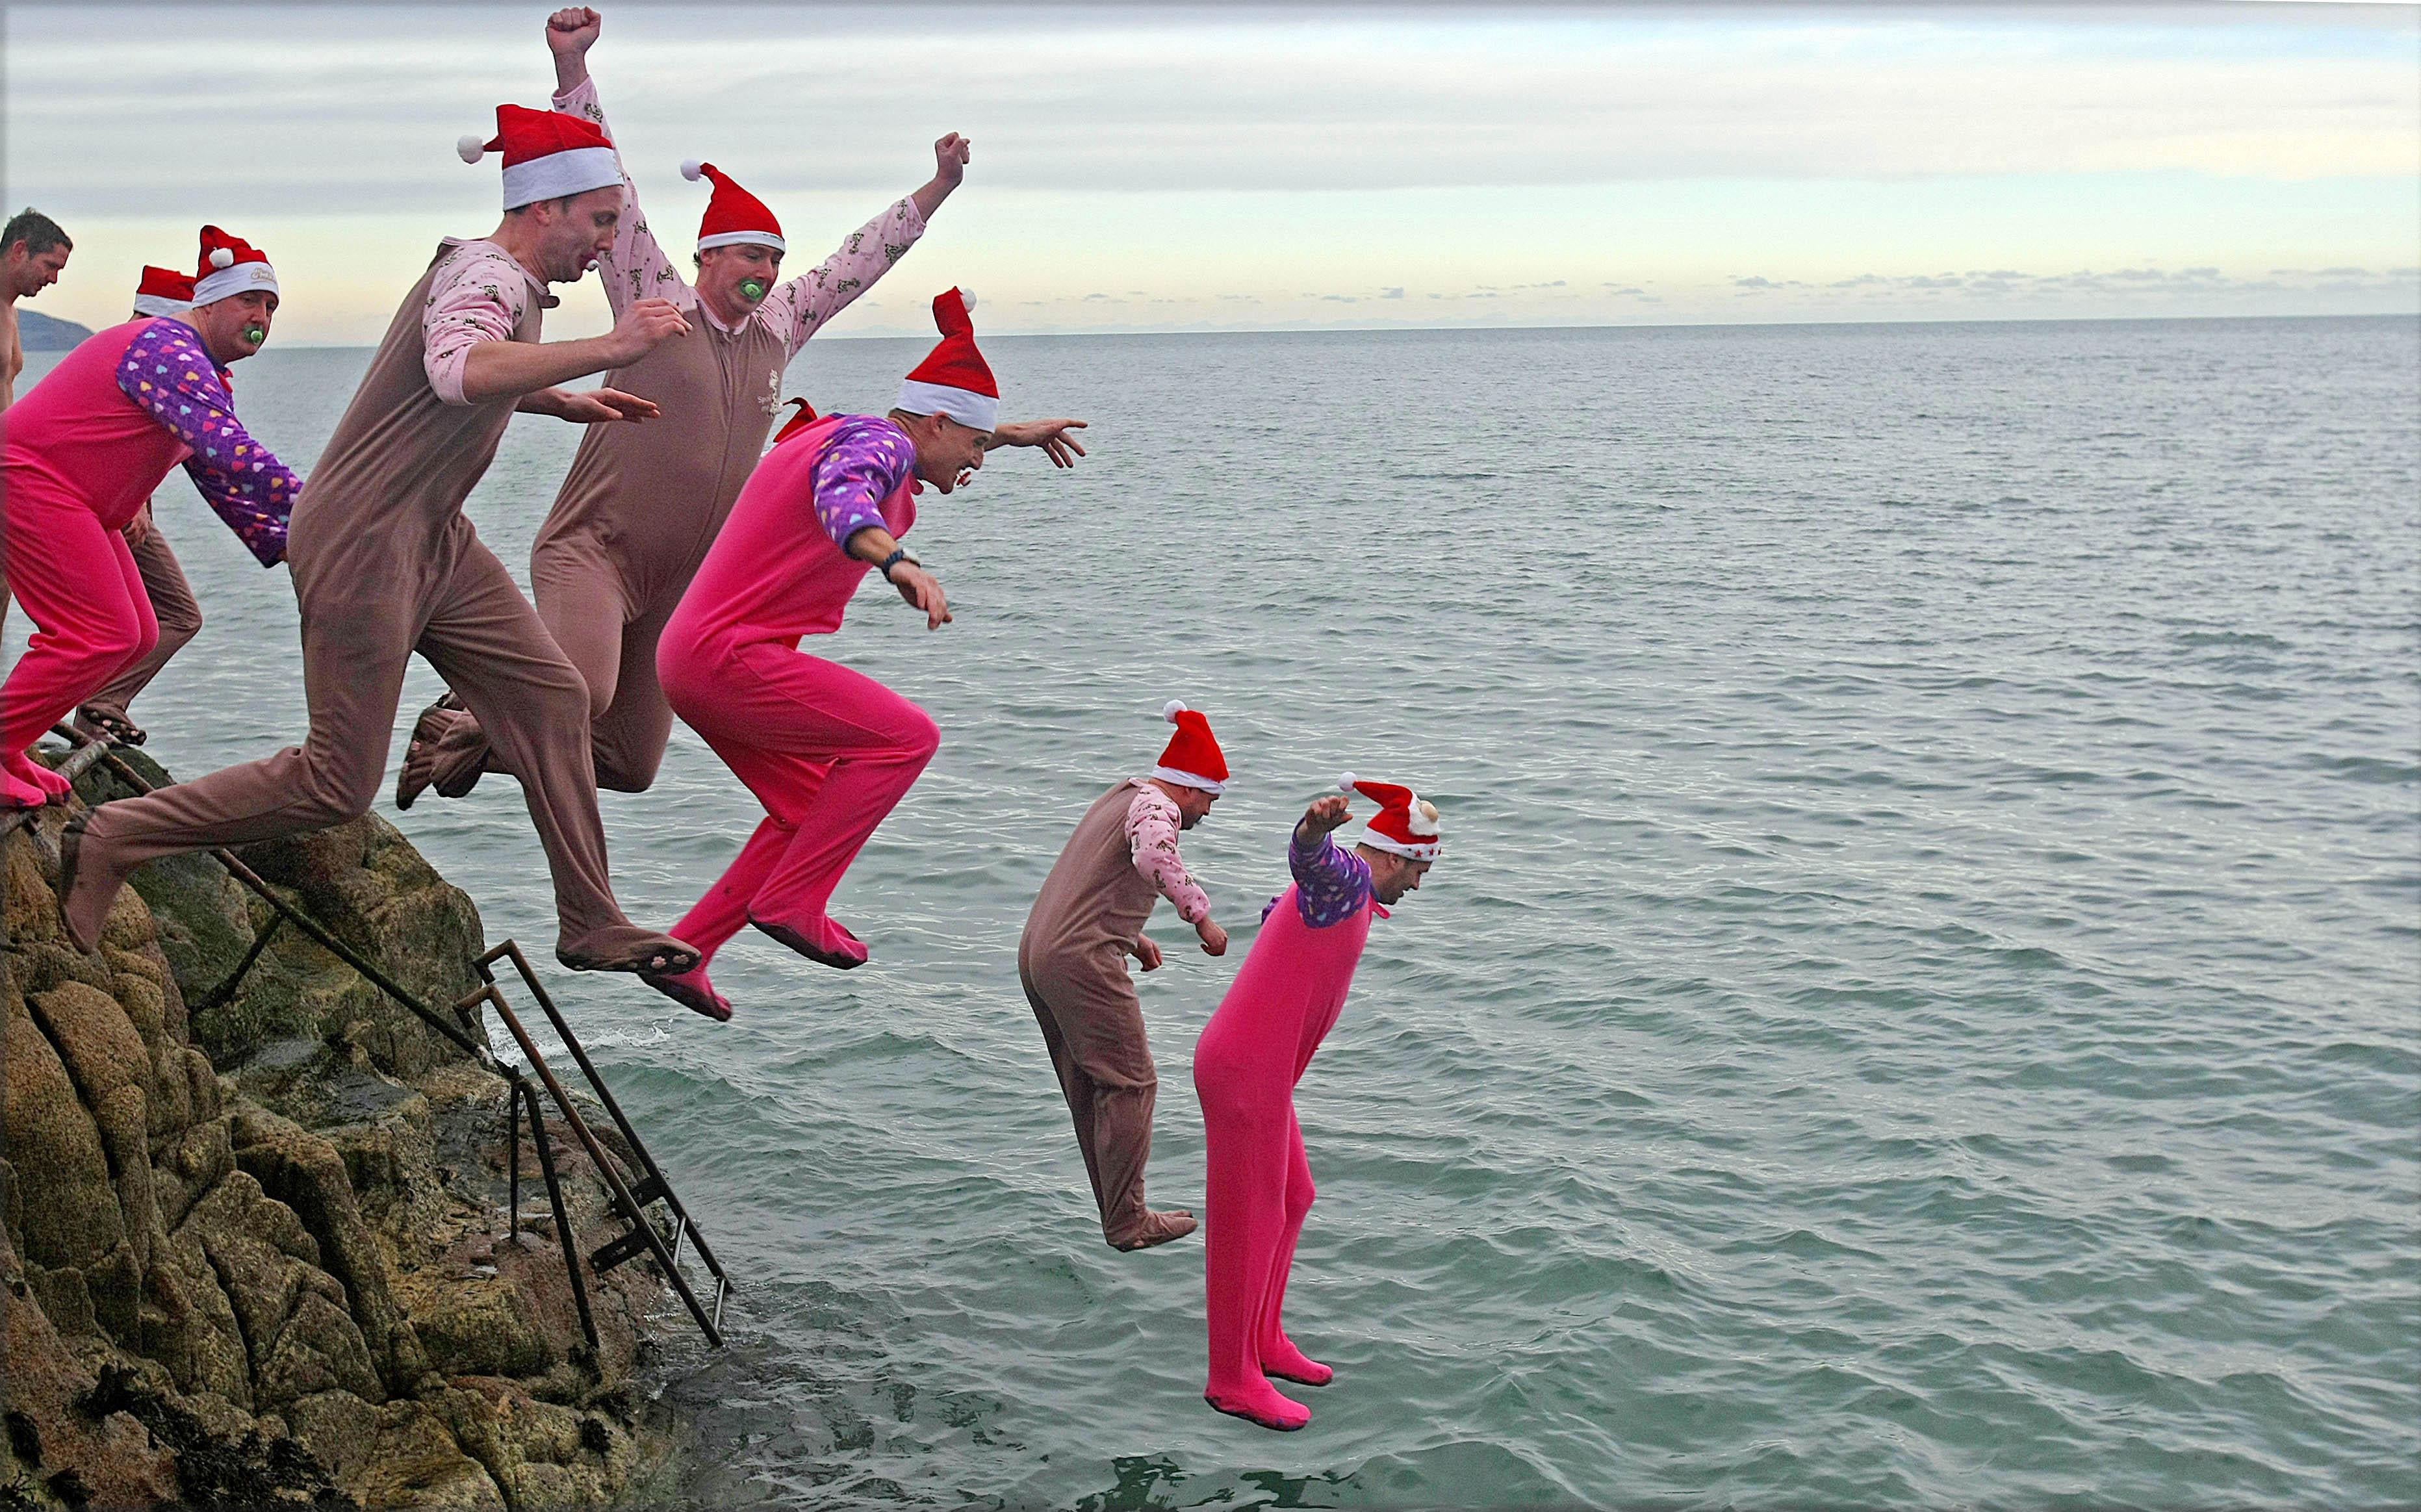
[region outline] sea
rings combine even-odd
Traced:
[[[675,1496],[693,1506],[2384,1507],[2421,1501],[2421,324],[2381,318],[988,338],[1008,415],[1085,418],[1080,466],[1003,450],[962,492],[926,495],[913,541],[956,608],[938,632],[873,583],[817,650],[915,699],[942,728],[939,756],[859,858],[833,905],[873,959],[840,974],[747,934],[715,963],[736,1016],[716,1025],[625,979],[557,972],[543,860],[511,780],[388,816],[534,958],[738,1284],[716,1352],[675,1318],[648,1387],[695,1426]],[[1237,943],[1214,960],[1163,910],[1166,966],[1137,981],[1163,1079],[1148,1190],[1156,1204],[1199,1206],[1205,1162],[1191,1051],[1281,886],[1290,821],[1345,771],[1411,784],[1443,811],[1446,856],[1370,939],[1348,1006],[1296,1094],[1318,1191],[1288,1291],[1289,1332],[1338,1372],[1304,1432],[1274,1435],[1207,1409],[1201,1242],[1110,1252],[1013,957],[1030,899],[1088,803],[1156,758],[1170,697],[1208,712],[1236,779],[1184,850]],[[170,770],[191,775],[295,742],[305,726],[292,598],[173,476],[156,501],[209,623],[134,710]],[[760,810],[702,742],[679,728],[654,790],[603,799],[617,890],[634,919],[676,919],[734,854]],[[257,434],[307,473],[368,353],[274,348],[239,368],[239,408]],[[571,426],[523,416],[468,508],[517,573],[578,439]],[[787,375],[821,410],[882,411],[923,342],[819,339]],[[441,689],[415,662],[394,738]]]

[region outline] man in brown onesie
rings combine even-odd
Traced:
[[[696,287],[685,282],[649,229],[625,169],[621,221],[599,271],[616,316],[645,297],[666,299],[693,323],[693,338],[661,344],[606,382],[660,405],[669,423],[643,429],[607,423],[590,426],[533,549],[530,578],[537,612],[587,684],[597,787],[635,793],[652,786],[674,718],[657,678],[658,639],[756,464],[779,409],[782,371],[804,344],[888,271],[922,237],[928,220],[961,181],[969,145],[954,132],[935,144],[935,177],[851,234],[827,260],[801,276],[776,284],[786,246],[771,210],[710,164],[684,164],[685,176],[711,179],[714,189],[698,233]],[[419,716],[395,791],[399,809],[431,787],[443,798],[465,795],[486,772],[513,770],[492,747],[476,719],[451,694]],[[559,9],[546,24],[558,83],[553,107],[611,133],[585,60],[602,25],[593,8]],[[1006,428],[1006,444],[1047,444],[1055,461],[1068,465],[1060,422]]]
[[[1123,962],[1132,954],[1148,973],[1162,965],[1161,948],[1141,931],[1161,895],[1168,897],[1211,956],[1223,955],[1228,940],[1179,855],[1178,833],[1199,823],[1225,787],[1227,767],[1204,716],[1172,701],[1163,712],[1178,728],[1150,774],[1121,782],[1095,802],[1076,828],[1035,902],[1019,946],[1020,979],[1044,1037],[1070,1112],[1108,1244],[1122,1251],[1141,1250],[1184,1237],[1197,1226],[1188,1210],[1150,1211],[1144,1203],[1144,1180],[1157,1083],[1137,994]]]
[[[89,950],[125,878],[145,860],[214,845],[249,842],[325,826],[366,812],[379,788],[408,658],[417,650],[460,692],[512,761],[550,862],[558,909],[557,958],[570,969],[666,972],[689,969],[697,954],[675,939],[631,925],[612,894],[590,769],[586,687],[461,509],[517,410],[580,422],[653,417],[655,406],[612,388],[571,393],[554,385],[628,364],[665,339],[695,339],[679,312],[663,300],[637,301],[606,336],[542,345],[539,339],[547,284],[576,281],[611,241],[621,211],[621,175],[609,140],[576,117],[505,105],[497,113],[507,214],[489,239],[446,239],[402,304],[292,512],[288,556],[299,602],[310,728],[305,743],[266,759],[92,809],[63,843],[61,909],[72,939]],[[483,151],[475,135],[457,144],[468,162]]]

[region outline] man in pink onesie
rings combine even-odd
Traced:
[[[1122,1251],[1141,1250],[1185,1237],[1197,1226],[1190,1211],[1149,1211],[1144,1201],[1144,1178],[1158,1084],[1139,999],[1124,962],[1132,955],[1148,973],[1162,965],[1162,949],[1142,930],[1161,896],[1169,899],[1210,956],[1224,955],[1228,940],[1179,853],[1179,834],[1205,818],[1229,776],[1224,756],[1204,715],[1172,700],[1163,713],[1177,728],[1150,773],[1120,782],[1092,804],[1072,834],[1034,903],[1019,946],[1020,977],[1067,1099],[1108,1244]]]
[[[577,281],[612,240],[622,207],[621,174],[610,140],[574,117],[500,105],[493,141],[467,135],[456,144],[466,163],[502,151],[504,219],[487,238],[445,239],[403,301],[293,511],[289,560],[299,606],[309,731],[299,748],[96,808],[62,838],[62,913],[72,939],[90,949],[126,877],[144,861],[196,849],[272,838],[338,823],[367,811],[382,783],[403,680],[411,656],[423,655],[464,697],[516,771],[552,872],[558,916],[557,959],[573,970],[686,970],[696,952],[627,920],[612,892],[591,768],[586,685],[461,510],[517,412],[583,422],[653,417],[652,403],[609,388],[570,391],[558,384],[628,364],[663,340],[688,338],[688,322],[664,300],[637,301],[605,336],[548,344],[539,340],[550,283]]]
[[[1204,1399],[1216,1410],[1276,1430],[1300,1429],[1312,1414],[1269,1383],[1273,1377],[1313,1386],[1326,1385],[1334,1372],[1300,1352],[1282,1327],[1282,1306],[1297,1239],[1315,1193],[1293,1103],[1293,1089],[1339,1015],[1372,920],[1417,886],[1441,851],[1437,810],[1402,786],[1357,781],[1349,774],[1341,785],[1382,804],[1351,853],[1338,849],[1330,834],[1350,819],[1347,799],[1335,793],[1312,803],[1295,828],[1288,855],[1294,884],[1264,909],[1264,925],[1242,968],[1197,1042],[1194,1072],[1207,1135],[1206,1264],[1209,1369]]]
[[[265,566],[282,559],[299,480],[234,417],[226,366],[258,351],[268,336],[278,303],[277,279],[264,254],[214,226],[205,226],[193,306],[182,318],[145,317],[97,334],[79,346],[8,413],[4,454],[8,582],[38,630],[0,692],[0,807],[23,807],[65,800],[67,782],[27,757],[28,747],[61,719],[154,650],[158,623],[124,531],[171,468],[181,462],[205,498]]]
[[[130,548],[156,623],[157,640],[152,649],[121,671],[111,682],[84,701],[76,712],[74,725],[86,736],[135,746],[145,743],[148,734],[128,715],[129,705],[201,630],[203,620],[199,605],[165,535],[158,528],[151,505],[148,501],[122,533]],[[133,318],[164,317],[182,320],[191,308],[195,280],[191,275],[154,266],[145,266],[133,304]]]
[[[720,880],[673,930],[702,953],[695,970],[643,974],[643,979],[708,1018],[728,1020],[731,1005],[711,988],[706,966],[715,951],[746,924],[820,963],[850,970],[867,959],[867,947],[825,911],[845,868],[929,762],[940,740],[934,723],[915,705],[863,675],[797,649],[802,637],[834,633],[867,569],[874,568],[936,629],[952,618],[941,585],[898,541],[914,524],[920,481],[946,495],[981,465],[997,433],[998,389],[975,343],[966,297],[954,288],[932,302],[943,340],[907,380],[888,418],[842,414],[788,427],[752,475],[661,639],[657,669],[670,704],[764,803],[768,816]]]

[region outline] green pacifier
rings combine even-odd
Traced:
[[[267,332],[266,328],[258,325],[247,325],[242,332],[243,338],[250,344],[258,346],[265,342]]]
[[[761,300],[767,291],[767,285],[761,280],[752,277],[742,280],[739,286],[739,290],[746,300],[752,303]]]

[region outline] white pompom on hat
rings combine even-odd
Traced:
[[[933,299],[933,315],[943,338],[903,382],[897,408],[911,414],[941,414],[975,429],[991,432],[998,423],[999,393],[995,379],[976,344],[969,310],[974,301],[961,289],[953,288]]]

